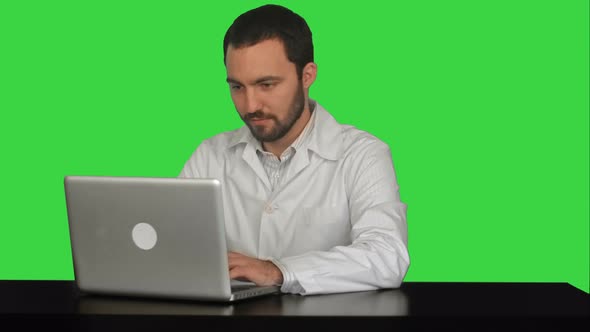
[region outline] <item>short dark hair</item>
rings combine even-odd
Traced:
[[[227,31],[224,38],[224,65],[226,62],[226,57],[229,44],[236,48],[245,47],[254,45],[262,41],[276,38],[283,43],[288,60],[296,65],[297,72],[299,79],[301,79],[304,66],[308,63],[314,61],[312,34],[305,20],[300,16],[287,8],[277,5],[265,5],[246,12],[237,17]]]

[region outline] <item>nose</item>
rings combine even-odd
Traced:
[[[245,96],[246,98],[245,102],[246,110],[247,113],[253,113],[261,110],[262,106],[259,98],[256,93],[255,89],[247,89]]]

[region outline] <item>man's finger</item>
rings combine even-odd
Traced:
[[[235,252],[230,251],[229,253],[228,251],[228,257],[238,258],[241,257],[246,257],[245,255]]]
[[[248,261],[245,256],[241,255],[236,256],[232,255],[230,256],[228,253],[228,263],[230,267],[236,266],[239,265],[243,265],[247,264]]]
[[[237,279],[239,278],[248,279],[246,276],[245,269],[244,269],[240,267],[233,267],[235,268],[231,268],[229,272],[230,275],[230,279]]]

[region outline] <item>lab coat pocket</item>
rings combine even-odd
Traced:
[[[331,206],[302,207],[301,212],[301,216],[298,220],[295,239],[299,248],[304,248],[304,251],[325,251],[339,245],[348,245],[351,243],[350,236],[351,227],[347,207]]]

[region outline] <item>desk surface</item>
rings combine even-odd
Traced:
[[[456,330],[458,321],[466,324],[477,323],[496,324],[500,327],[513,326],[515,321],[530,326],[548,327],[552,322],[562,327],[569,322],[581,321],[585,331],[590,319],[590,295],[566,283],[447,283],[405,282],[400,289],[312,296],[302,296],[286,294],[272,295],[231,304],[207,303],[202,302],[101,296],[81,294],[73,281],[32,281],[0,280],[0,319],[16,320],[18,324],[31,324],[36,322],[45,327],[52,324],[60,324],[74,330],[97,326],[111,330],[116,326],[122,330],[141,327],[143,331],[152,329],[157,330],[174,326],[196,327],[202,321],[217,324],[221,327],[241,327],[257,325],[263,322],[268,327],[273,324],[283,327],[287,324],[302,328],[309,325],[353,327],[357,324],[364,329],[374,324],[405,327],[428,322],[447,323]]]

